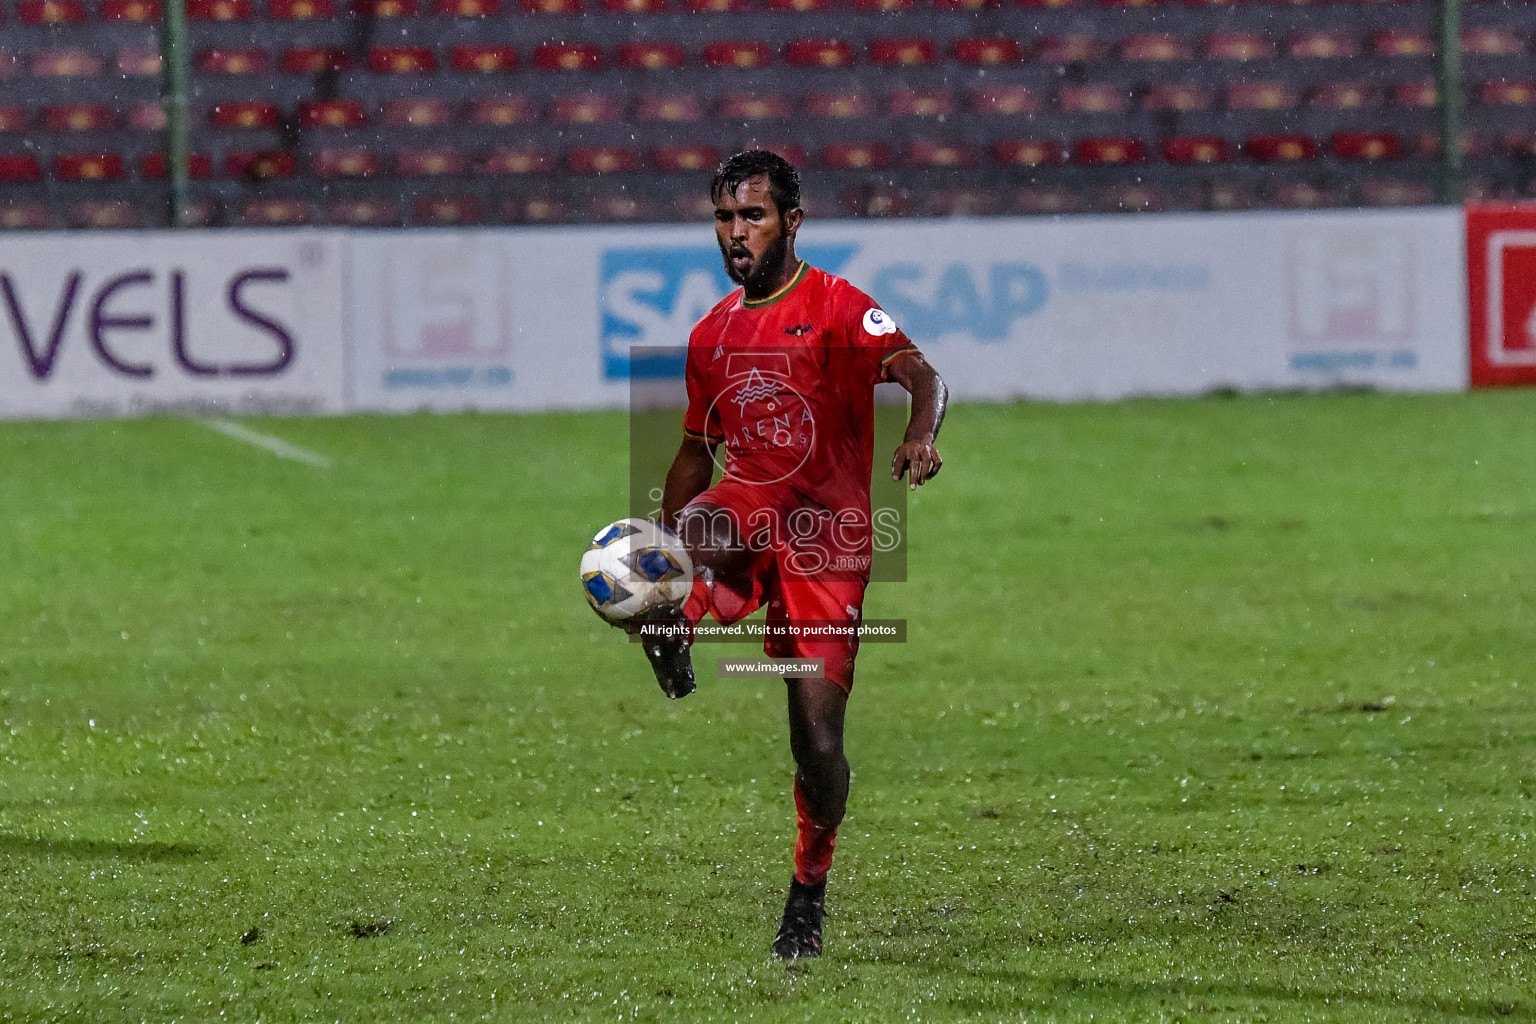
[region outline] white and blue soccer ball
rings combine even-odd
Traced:
[[[581,559],[580,578],[588,601],[597,613],[612,624],[621,625],[636,615],[656,607],[681,604],[690,594],[693,578],[693,566],[687,550],[676,534],[655,522],[638,518],[626,518],[610,524],[597,534]]]

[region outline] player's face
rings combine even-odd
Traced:
[[[771,281],[780,274],[789,255],[793,234],[799,223],[800,210],[793,210],[783,217],[769,191],[767,175],[758,175],[741,184],[733,194],[720,196],[716,201],[715,227],[727,274],[734,282],[749,287]]]

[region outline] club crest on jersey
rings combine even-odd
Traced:
[[[797,337],[802,337],[816,330],[816,326],[811,324],[803,324],[784,328],[784,333]]]
[[[893,333],[897,330],[897,325],[884,311],[878,308],[871,308],[863,316],[862,323],[864,330],[871,335],[876,337]]]

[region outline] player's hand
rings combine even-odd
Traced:
[[[914,490],[937,475],[942,466],[942,459],[931,440],[905,441],[896,449],[892,466],[892,481],[900,481],[904,473],[908,476],[910,488]]]

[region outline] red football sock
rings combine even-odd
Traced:
[[[802,794],[797,779],[794,788],[798,834],[794,854],[796,880],[805,885],[817,885],[825,882],[832,861],[837,832],[836,828],[826,829],[816,826],[812,820],[807,802]]]

